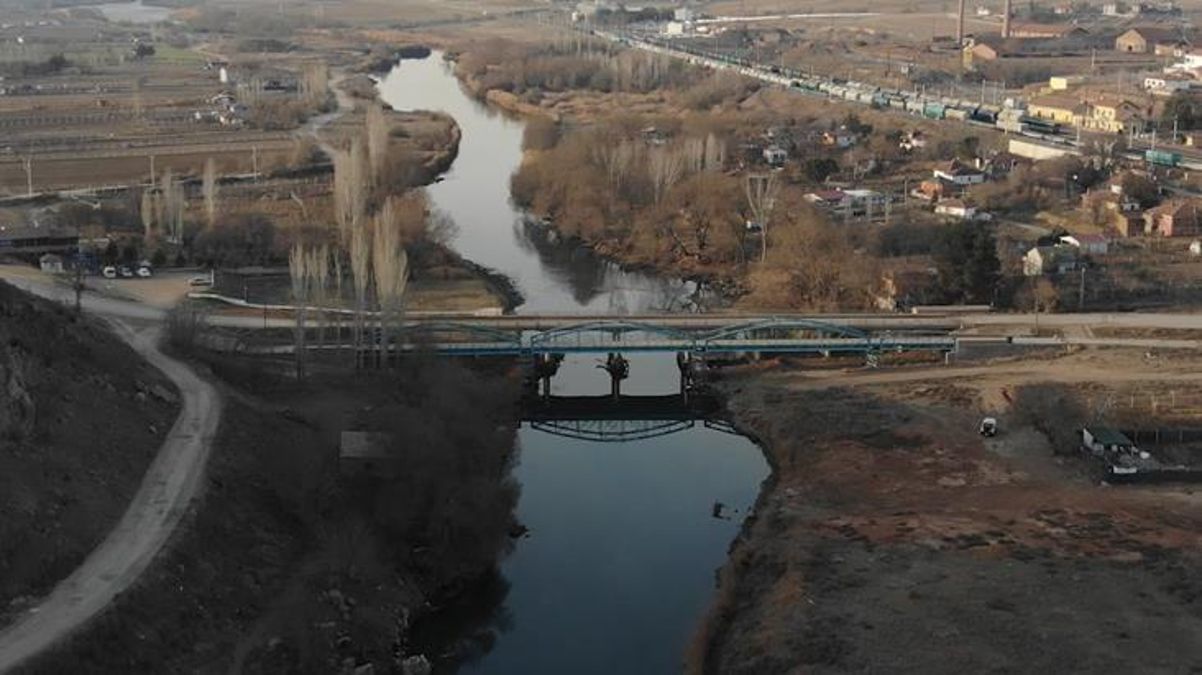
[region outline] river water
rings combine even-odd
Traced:
[[[748,439],[697,425],[674,434],[646,440],[610,443],[566,438],[523,425],[519,432],[520,462],[514,473],[522,488],[517,518],[531,530],[501,566],[508,590],[491,611],[491,642],[485,654],[466,663],[443,659],[438,670],[471,673],[670,673],[679,671],[682,655],[712,596],[715,574],[769,470],[761,451]],[[452,245],[469,260],[498,270],[513,279],[527,299],[518,312],[623,314],[685,307],[696,289],[689,283],[626,272],[580,248],[553,246],[526,228],[509,198],[509,178],[521,163],[522,122],[496,112],[467,95],[437,53],[425,60],[403,62],[380,82],[381,98],[395,108],[441,110],[455,117],[463,133],[459,156],[445,180],[427,188],[433,206],[453,218],[459,229]],[[668,394],[678,390],[678,371],[672,356],[634,355],[623,394]],[[609,392],[609,380],[594,357],[570,357],[553,380],[553,395],[597,395]],[[726,505],[726,518],[712,517],[714,502]]]
[[[138,0],[134,2],[127,2],[109,3],[91,6],[99,11],[110,21],[139,24],[151,24],[166,21],[169,17],[171,10],[170,8],[147,5]]]

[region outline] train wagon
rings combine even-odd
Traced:
[[[969,119],[970,113],[968,110],[956,107],[949,107],[945,109],[945,118],[960,121],[964,121]]]
[[[947,108],[941,102],[929,102],[924,105],[923,112],[923,116],[930,119],[943,119]]]
[[[1023,115],[1020,119],[1023,131],[1049,135],[1058,135],[1062,129],[1059,123],[1027,115]]]

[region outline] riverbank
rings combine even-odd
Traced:
[[[1102,489],[1076,455],[1055,452],[1064,441],[1040,428],[1075,424],[1068,403],[1053,411],[1046,402],[1094,395],[1122,397],[1148,366],[1139,354],[1084,352],[1034,364],[1006,363],[971,377],[951,378],[943,370],[891,368],[889,372],[744,368],[720,383],[737,422],[762,441],[775,470],[720,576],[718,595],[689,658],[689,673],[835,672],[893,670],[934,673],[1035,670],[1041,672],[1180,670],[1198,661],[1202,622],[1195,606],[1200,589],[1189,573],[1202,555],[1197,533],[1202,525],[1202,503],[1186,489]],[[1058,376],[1098,371],[1097,384],[1048,396]],[[985,441],[974,432],[982,413],[1001,417],[1003,434]],[[1015,392],[1013,408],[1001,392]]]
[[[517,388],[502,372],[470,371],[453,364],[407,364],[404,378],[368,374],[326,375],[301,383],[274,377],[248,361],[205,357],[204,364],[232,402],[216,441],[203,504],[188,517],[188,527],[139,583],[85,631],[33,664],[32,672],[348,672],[370,665],[378,672],[422,673],[408,631],[421,615],[495,570],[497,556],[508,548],[516,489],[508,475],[515,456],[511,406]],[[362,429],[388,434],[395,444],[379,462],[394,462],[396,472],[350,472],[337,458],[341,432]],[[463,404],[473,410],[473,423],[465,423],[453,406]],[[474,467],[464,474],[460,461]]]

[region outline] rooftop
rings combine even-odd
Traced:
[[[1104,445],[1134,446],[1133,442],[1121,432],[1113,428],[1101,426],[1086,427],[1086,429],[1095,440]]]

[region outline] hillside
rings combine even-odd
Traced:
[[[0,281],[0,624],[69,574],[108,532],[123,512],[178,413],[177,395],[171,384],[97,320],[77,317],[68,309],[27,294]]]

